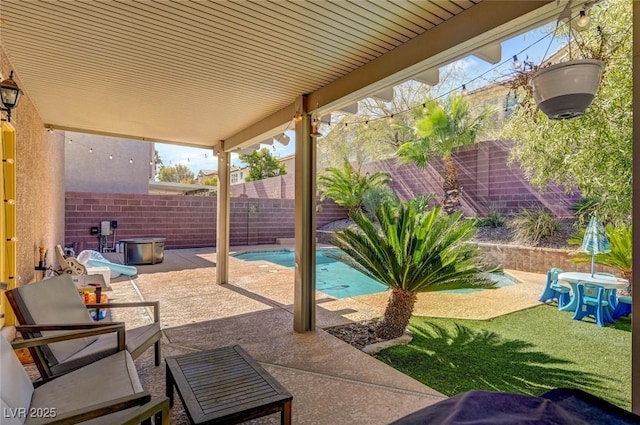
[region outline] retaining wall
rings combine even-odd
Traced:
[[[576,264],[570,261],[572,251],[563,249],[541,248],[501,244],[478,243],[484,257],[484,261],[491,265],[500,265],[504,268],[527,272],[546,274],[551,268],[556,267],[566,271],[591,272],[590,264]],[[608,272],[618,274],[619,272],[603,266],[596,265],[596,271]]]

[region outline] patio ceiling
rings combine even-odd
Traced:
[[[395,0],[223,1],[201,2],[175,1],[33,1],[2,0],[0,38],[21,85],[35,105],[47,127],[212,148],[219,140],[231,140],[233,148],[249,145],[292,118],[295,100],[302,94],[310,94],[310,105],[319,109],[339,106],[340,102],[352,102],[458,57],[554,17],[566,2],[544,1],[497,2],[476,0]]]

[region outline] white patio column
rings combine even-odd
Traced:
[[[216,284],[222,284],[228,283],[229,243],[230,201],[230,153],[224,151],[224,142],[221,141],[217,149],[218,163],[217,205],[217,221],[216,244]]]
[[[294,299],[294,332],[306,332],[315,330],[315,280],[316,202],[315,174],[316,166],[316,141],[310,137],[310,117],[307,113],[307,96],[301,96],[296,103],[295,136],[296,134],[295,159],[295,274]]]

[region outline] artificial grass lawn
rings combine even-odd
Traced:
[[[559,311],[555,305],[542,305],[530,309],[499,317],[488,321],[418,317],[412,318],[410,328],[414,335],[413,341],[407,346],[397,346],[380,352],[377,357],[384,362],[443,394],[450,396],[473,389],[513,392],[531,395],[539,395],[550,389],[562,387],[582,389],[626,409],[631,410],[631,327],[629,318],[619,319],[616,324],[601,328],[590,319],[579,321],[572,320],[572,313]]]

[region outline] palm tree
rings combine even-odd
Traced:
[[[353,169],[349,162],[345,157],[343,169],[333,168],[334,167],[327,168],[324,174],[318,177],[318,186],[322,192],[321,197],[322,200],[328,198],[333,200],[337,204],[346,208],[350,216],[362,210],[362,206],[366,196],[369,191],[381,188],[390,181],[390,177],[387,173],[379,172],[363,175],[357,170]]]
[[[453,95],[446,104],[441,104],[435,100],[430,100],[425,103],[427,113],[416,122],[415,131],[419,139],[402,144],[397,152],[400,159],[406,162],[413,162],[420,168],[424,168],[435,155],[443,160],[444,168],[444,181],[443,185],[444,197],[442,203],[444,211],[450,214],[459,209],[460,204],[458,175],[456,166],[452,159],[452,152],[457,148],[474,144],[479,131],[493,112],[493,108],[487,108],[477,115],[472,115],[468,101],[462,95]]]
[[[632,282],[632,224],[624,224],[619,226],[607,225],[605,228],[611,251],[608,253],[600,253],[595,255],[595,263],[619,271],[622,277]],[[575,252],[571,260],[576,263],[591,263],[591,254],[583,252]],[[584,229],[573,235],[568,242],[573,245],[581,245],[584,234]],[[631,284],[627,289],[618,291],[624,295],[631,295]]]
[[[394,206],[390,203],[383,204],[375,213],[379,226],[364,213],[356,213],[351,217],[357,227],[353,229],[348,228],[336,233],[337,246],[347,254],[339,258],[366,275],[390,287],[392,291],[382,321],[377,330],[377,335],[388,340],[401,336],[407,327],[419,292],[423,292],[474,287],[491,287],[493,283],[481,275],[482,267],[477,246],[467,242],[475,235],[476,229],[472,221],[464,221],[460,212],[450,215],[443,214],[439,206],[423,212],[417,202],[411,201],[405,205]]]

